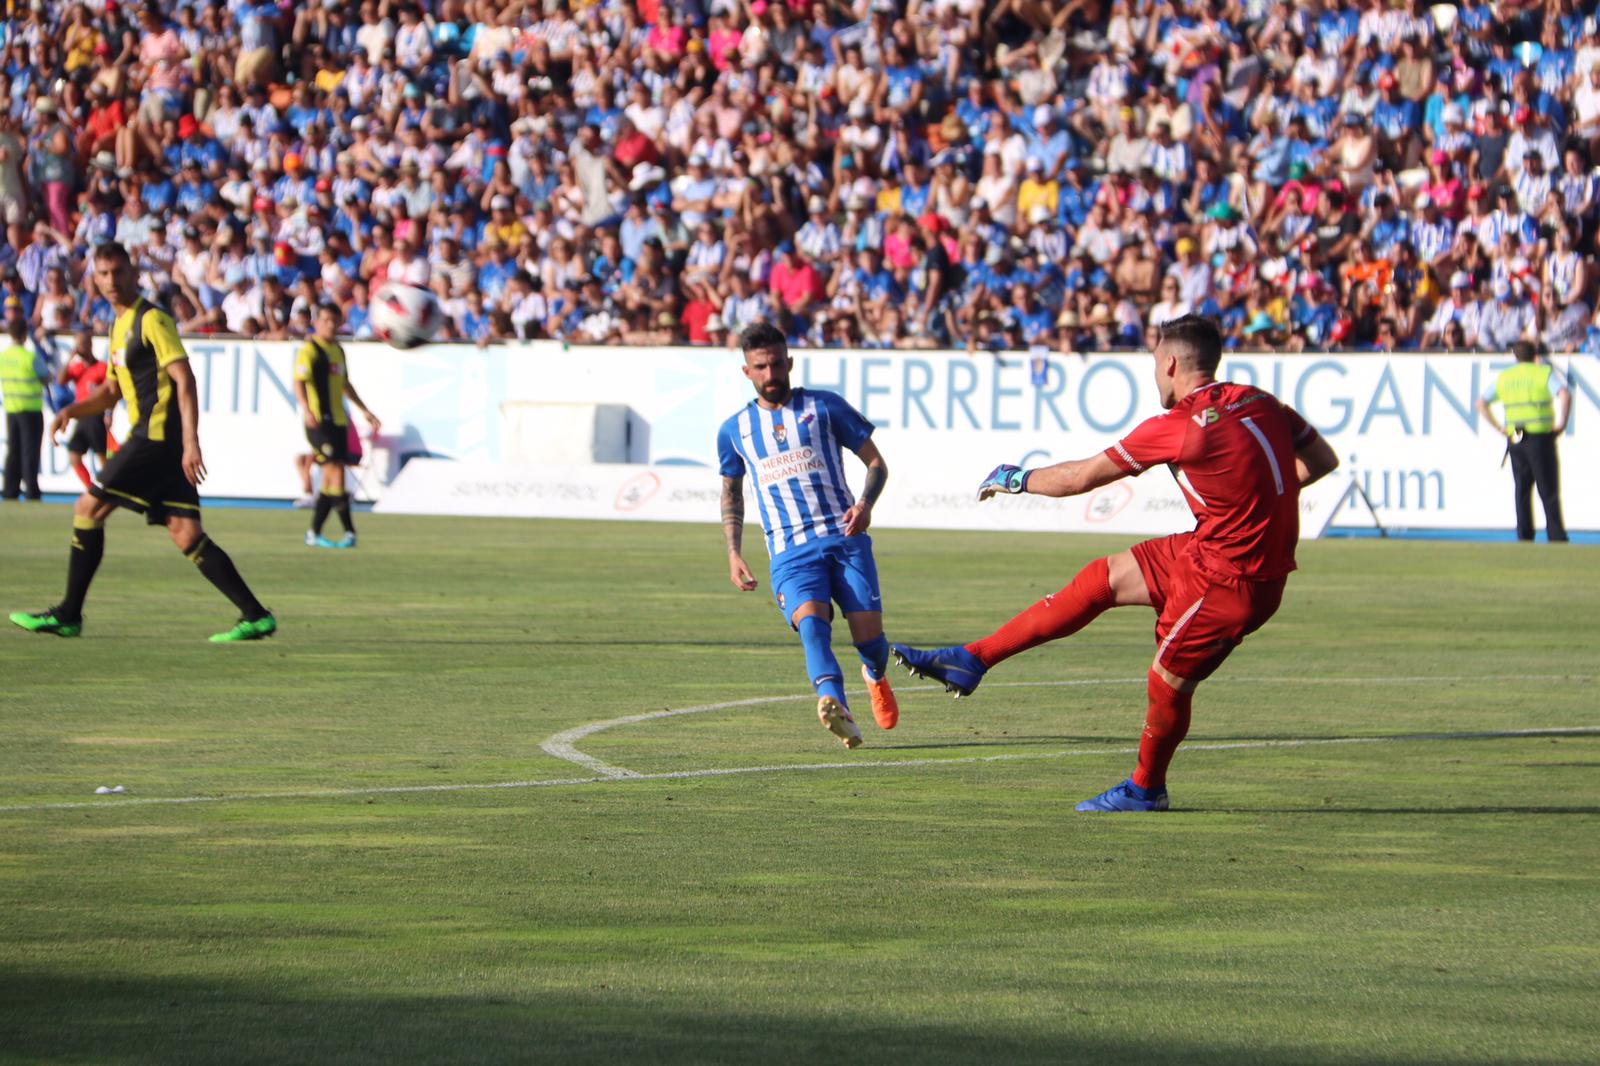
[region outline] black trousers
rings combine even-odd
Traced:
[[[20,493],[34,500],[40,499],[39,475],[44,427],[43,412],[7,412],[6,417],[7,447],[4,466],[3,499],[17,499]]]
[[[1515,505],[1518,540],[1532,541],[1535,535],[1532,507],[1532,492],[1537,487],[1544,510],[1547,539],[1552,542],[1564,542],[1568,540],[1562,517],[1559,493],[1559,473],[1555,433],[1526,433],[1510,444],[1509,455],[1514,481]]]

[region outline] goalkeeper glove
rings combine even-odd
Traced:
[[[1028,477],[1031,472],[1014,465],[1002,464],[994,469],[981,483],[978,492],[980,502],[1000,493],[1020,494],[1026,491]]]

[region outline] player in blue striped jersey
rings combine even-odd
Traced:
[[[756,398],[721,425],[718,440],[723,524],[732,583],[743,592],[756,590],[757,582],[742,556],[745,477],[751,480],[771,562],[771,591],[782,615],[800,635],[809,676],[818,694],[818,717],[850,749],[863,743],[844,694],[842,670],[830,646],[834,602],[845,613],[879,728],[892,729],[898,720],[898,707],[886,676],[889,646],[883,634],[881,593],[868,530],[874,505],[887,481],[887,467],[871,437],[874,426],[836,393],[791,387],[792,361],[782,332],[767,322],[757,322],[741,333],[745,376],[755,388]],[[853,451],[868,467],[860,500],[854,498],[844,475],[843,450]]]

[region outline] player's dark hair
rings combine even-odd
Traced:
[[[116,261],[131,263],[131,258],[126,248],[119,241],[110,241],[98,246],[94,252],[94,259],[101,260]]]
[[[1222,334],[1216,322],[1207,316],[1190,313],[1160,325],[1158,342],[1186,368],[1213,376],[1219,366],[1223,347]]]
[[[786,340],[782,331],[768,321],[758,321],[745,328],[740,335],[740,345],[743,352],[748,353],[754,350],[771,349],[786,355]]]
[[[1538,353],[1537,346],[1532,342],[1524,340],[1519,340],[1511,345],[1510,351],[1517,362],[1533,362]]]

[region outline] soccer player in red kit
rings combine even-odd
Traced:
[[[980,500],[1003,492],[1070,497],[1163,463],[1172,471],[1197,521],[1194,531],[1153,540],[1085,566],[1069,585],[1020,613],[990,636],[966,645],[925,651],[895,644],[895,657],[916,675],[936,678],[959,697],[973,692],[988,669],[1017,653],[1077,632],[1110,607],[1141,605],[1155,609],[1157,652],[1147,677],[1148,710],[1133,776],[1076,807],[1080,811],[1159,811],[1169,807],[1165,782],[1168,765],[1190,726],[1192,693],[1246,636],[1262,626],[1278,609],[1299,537],[1298,491],[1338,467],[1334,451],[1298,413],[1259,388],[1215,380],[1222,349],[1221,334],[1212,320],[1191,314],[1163,325],[1154,351],[1155,377],[1165,414],[1146,421],[1101,454],[1032,471],[1002,464],[979,487]]]

